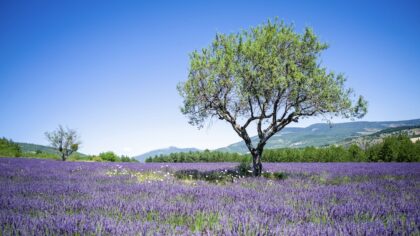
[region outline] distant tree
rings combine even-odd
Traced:
[[[303,34],[295,33],[293,26],[287,25],[276,20],[235,34],[217,34],[211,45],[199,51],[194,51],[190,56],[190,64],[188,80],[178,85],[178,89],[183,99],[182,113],[189,117],[189,123],[202,129],[204,122],[214,117],[228,122],[234,130],[244,141],[252,157],[254,177],[261,175],[262,169],[261,159],[264,148],[268,140],[275,134],[291,123],[296,122],[301,118],[316,116],[322,116],[327,119],[337,116],[348,118],[354,117],[361,118],[367,111],[367,103],[361,96],[354,101],[352,90],[344,87],[345,77],[341,74],[334,74],[321,66],[319,57],[321,52],[328,48],[327,44],[320,42],[317,37],[310,28],[306,28]],[[258,138],[256,143],[252,143],[247,127],[256,127]]]
[[[135,158],[131,158],[128,156],[122,155],[120,158],[121,162],[138,162]]]
[[[64,129],[60,124],[59,127],[54,131],[45,133],[46,137],[50,143],[52,147],[54,147],[60,154],[62,160],[65,161],[72,153],[77,151],[81,143],[81,142],[78,135],[76,131],[68,128]]]
[[[353,144],[348,148],[349,160],[350,161],[358,161],[365,160],[365,157],[364,152],[358,145],[354,144]]]
[[[99,154],[99,156],[102,160],[112,162],[119,162],[120,160],[120,159],[114,152],[110,151],[106,152],[104,152]]]
[[[123,162],[130,162],[131,160],[131,158],[127,156],[123,155],[120,157],[122,163]]]
[[[378,159],[382,161],[389,162],[393,161],[397,161],[399,148],[398,147],[398,141],[397,137],[391,136],[390,137],[386,137],[384,140],[380,150],[378,154]]]
[[[412,161],[420,162],[420,139],[416,141],[414,145],[414,149],[415,153],[414,160]]]
[[[401,162],[411,162],[415,161],[416,157],[416,153],[415,146],[410,139],[407,134],[402,134],[397,137],[398,141],[398,156],[396,160],[396,161]]]
[[[374,144],[367,146],[366,151],[365,149],[366,156],[368,160],[369,161],[374,162],[383,161],[385,161],[381,159],[380,154],[383,144],[381,143],[377,144]]]

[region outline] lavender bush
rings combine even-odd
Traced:
[[[174,172],[178,170],[196,169],[202,171],[217,170],[224,171],[235,167],[237,163],[175,164],[101,163],[61,162],[45,160],[0,158],[0,235],[215,235],[406,235],[420,235],[420,163],[319,163],[268,163],[264,165],[264,170],[284,172],[289,176],[284,180],[273,180],[262,178],[238,178],[232,183],[215,184],[202,181],[174,178]]]

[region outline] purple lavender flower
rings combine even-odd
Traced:
[[[204,171],[233,169],[238,163],[152,163],[148,164],[128,163],[92,163],[62,162],[34,159],[0,158],[0,235],[197,235],[420,235],[420,163],[266,163],[264,167],[267,171],[288,173],[289,177],[283,180],[271,180],[263,178],[241,178],[232,183],[217,184],[201,181],[176,179],[173,175],[174,171],[193,169]]]

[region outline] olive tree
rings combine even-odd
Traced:
[[[60,154],[63,161],[67,161],[66,160],[72,153],[77,151],[81,142],[77,133],[75,130],[67,128],[65,130],[60,124],[59,127],[54,131],[45,133],[46,137],[50,143],[52,147],[54,147]]]
[[[318,38],[310,28],[306,28],[301,34],[295,32],[293,26],[274,20],[242,32],[231,34],[217,34],[211,45],[199,51],[195,51],[190,54],[190,65],[188,79],[178,85],[178,89],[183,99],[182,113],[188,116],[190,124],[202,128],[205,121],[215,117],[228,122],[236,133],[242,138],[252,156],[254,177],[261,175],[262,168],[261,159],[264,147],[269,139],[275,134],[291,123],[296,122],[301,118],[321,116],[328,120],[336,116],[348,118],[362,118],[367,111],[367,103],[361,96],[357,98],[350,88],[345,87],[345,78],[343,74],[336,74],[327,70],[320,62],[320,54],[328,47],[326,43],[320,42]],[[256,143],[252,143],[248,129],[255,128],[258,138]]]

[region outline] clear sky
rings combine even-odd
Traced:
[[[356,93],[364,95],[369,102],[369,112],[363,121],[420,119],[420,1],[224,1],[137,1],[40,1],[0,0],[0,135],[21,142],[47,144],[43,132],[55,129],[59,123],[75,129],[81,134],[83,143],[80,152],[91,154],[112,150],[119,154],[136,155],[153,149],[171,146],[205,148],[214,149],[240,140],[231,128],[220,120],[201,130],[189,125],[179,110],[182,101],[176,90],[177,83],[187,78],[189,60],[188,55],[192,50],[207,47],[217,32],[232,33],[257,25],[277,16],[287,23],[294,23],[297,32],[302,32],[305,26],[310,26],[330,47],[322,56],[323,65],[334,71],[346,73],[349,86],[354,88]],[[311,119],[300,122],[297,126],[306,126],[319,120]]]

